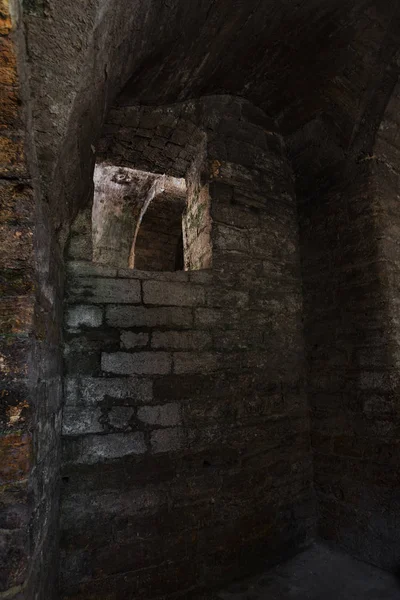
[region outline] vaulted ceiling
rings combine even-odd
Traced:
[[[329,138],[340,152],[367,150],[398,77],[400,62],[400,4],[391,0],[93,0],[83,3],[72,0],[35,1],[25,15],[36,147],[41,167],[41,176],[44,193],[60,203],[59,195],[76,196],[84,192],[71,189],[93,169],[92,150],[100,135],[105,116],[114,102],[159,105],[181,101],[207,94],[230,94],[245,97],[278,121],[284,134],[294,140],[301,130],[314,141]]]

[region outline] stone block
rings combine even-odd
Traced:
[[[157,453],[170,452],[179,450],[182,446],[183,442],[183,438],[182,431],[178,428],[172,428],[168,429],[162,429],[151,432],[151,441],[150,439],[151,449],[152,453]]]
[[[213,239],[216,251],[224,250],[222,251],[234,251],[241,252],[245,254],[250,254],[250,239],[248,233],[244,230],[216,223],[213,230]]]
[[[152,334],[152,340],[151,344],[153,348],[161,349],[182,350],[203,350],[210,347],[212,342],[210,333],[199,331],[167,331],[165,332],[157,331]]]
[[[234,327],[240,318],[240,314],[229,310],[225,310],[209,308],[200,308],[195,310],[195,326],[198,327],[207,329],[218,328],[218,329],[230,327]]]
[[[141,302],[141,297],[140,282],[136,280],[129,280],[109,278],[81,278],[74,281],[74,285],[69,287],[68,301],[73,303],[78,302],[85,302],[105,304],[108,303],[119,304],[133,304]]]
[[[205,301],[205,293],[201,286],[194,286],[189,284],[166,282],[148,281],[143,283],[144,304],[151,304],[169,306],[194,306],[203,305]]]
[[[0,485],[3,485],[16,482],[21,481],[27,478],[31,464],[31,440],[30,436],[26,434],[14,433],[0,437],[0,452],[1,456],[0,471]]]
[[[79,375],[77,374],[95,376],[100,374],[100,352],[89,352],[84,350],[76,352],[71,349],[67,346],[65,347],[64,358],[64,365],[67,375]]]
[[[121,430],[127,430],[130,426],[130,421],[134,414],[134,410],[132,407],[120,406],[114,406],[110,411],[108,415],[108,421],[111,427]]]
[[[94,353],[100,351],[106,351],[110,352],[119,350],[120,346],[120,334],[118,330],[104,326],[100,328],[82,329],[68,329],[65,333],[65,338],[64,353],[66,356],[72,353]]]
[[[133,432],[131,433],[119,433],[103,435],[89,435],[78,438],[72,444],[69,449],[69,455],[66,460],[75,464],[92,464],[104,462],[108,460],[130,456],[143,454],[147,451],[143,432]]]
[[[65,388],[65,398],[66,404],[71,406],[80,405],[91,407],[98,405],[134,405],[152,402],[152,382],[146,379],[132,377],[118,378],[94,377],[82,377],[80,378],[67,378],[67,385]]]
[[[82,261],[67,261],[66,266],[66,270],[69,275],[73,277],[117,277],[117,269],[110,266],[92,262]]]
[[[178,425],[181,421],[179,404],[175,403],[170,403],[159,406],[144,406],[139,408],[137,414],[138,419],[149,425],[158,425],[164,427],[172,427]]]
[[[218,288],[210,288],[207,292],[207,303],[209,306],[220,307],[224,307],[228,306],[231,308],[243,308],[247,306],[249,302],[249,296],[248,292],[236,290],[234,291],[230,290],[226,290]]]
[[[31,515],[30,513],[28,489],[28,483],[26,480],[14,485],[9,485],[2,488],[0,519],[0,530],[8,530],[8,531],[28,528]]]
[[[106,308],[106,320],[109,325],[115,327],[168,327],[189,328],[193,323],[192,311],[188,308],[178,308],[180,307],[171,308],[121,307],[123,306],[111,306]]]
[[[89,327],[100,327],[102,323],[103,315],[102,309],[96,306],[84,305],[78,305],[68,308],[66,315],[66,326],[72,328],[78,328],[82,326]]]
[[[213,338],[213,345],[216,350],[225,351],[230,351],[254,349],[265,349],[266,344],[264,340],[263,330],[254,329],[238,329],[236,330],[226,331],[220,330],[214,333]]]
[[[149,280],[156,281],[184,282],[189,281],[189,273],[184,271],[165,271],[161,272],[151,271],[145,271],[138,269],[119,268],[118,271],[118,277],[122,278],[139,279],[145,281]]]
[[[0,530],[0,588],[2,597],[8,599],[13,600],[15,596],[11,588],[15,588],[15,593],[17,593],[26,578],[28,570],[28,538],[26,529],[17,530],[12,531]]]
[[[201,270],[189,271],[189,275],[190,281],[196,284],[201,285],[210,285],[213,281],[213,274],[211,270],[203,269],[199,269]]]
[[[221,355],[214,353],[206,352],[202,353],[188,352],[173,353],[174,369],[174,373],[178,374],[195,373],[210,373],[218,370]]]
[[[76,435],[100,433],[104,431],[104,427],[99,420],[101,417],[102,413],[100,408],[72,406],[65,406],[63,413],[62,431],[63,435]]]
[[[212,215],[213,221],[224,225],[236,227],[240,229],[245,229],[249,230],[261,227],[260,226],[260,216],[255,212],[238,205],[217,203],[212,206]]]
[[[149,334],[144,332],[136,333],[130,331],[126,331],[121,333],[121,348],[126,349],[131,349],[140,347],[144,347],[148,344],[149,340]]]
[[[79,378],[75,377],[65,377],[64,380],[63,390],[64,394],[64,401],[66,405],[75,405],[78,403],[79,395]]]
[[[118,374],[134,375],[135,374],[166,374],[171,372],[172,359],[171,355],[165,352],[144,352],[130,353],[119,352],[115,353],[103,353],[101,363],[103,371]]]

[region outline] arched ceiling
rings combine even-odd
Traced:
[[[284,134],[292,136],[305,127],[308,135],[335,139],[336,146],[344,151],[356,141],[361,148],[373,129],[377,127],[391,91],[398,77],[400,37],[400,4],[391,0],[90,0],[83,2],[72,0],[31,0],[25,16],[36,147],[44,195],[68,205],[84,192],[79,187],[92,170],[94,159],[91,153],[99,138],[106,113],[118,97],[118,103],[162,105],[210,94],[224,93],[245,97],[278,121]]]
[[[309,121],[320,111],[326,111],[353,135],[354,122],[360,117],[381,73],[391,61],[400,44],[400,5],[388,0],[168,0],[149,3],[144,27],[135,32],[135,36],[145,35],[121,97],[121,102],[152,104],[165,104],[209,94],[230,94],[244,97],[281,122],[282,129],[288,133]]]

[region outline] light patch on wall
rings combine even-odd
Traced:
[[[135,249],[137,237],[147,210],[152,207],[153,221],[146,220],[148,236],[146,253],[153,253],[153,260],[157,249],[164,260],[157,266],[157,262],[145,259],[142,252],[141,264],[140,268],[151,270],[175,270],[175,255],[167,265],[166,257],[170,251],[171,240],[177,232],[176,246],[181,236],[182,224],[182,216],[186,203],[186,180],[164,175],[158,175],[125,167],[103,164],[99,164],[95,166],[94,179],[94,198],[92,215],[93,233],[93,261],[122,268],[137,267],[135,260],[137,253]],[[159,246],[163,238],[165,242],[165,251]],[[178,228],[175,226],[178,219]]]

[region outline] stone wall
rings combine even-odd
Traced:
[[[364,452],[373,452],[384,432],[379,432],[376,410],[381,394],[385,395],[384,377],[377,363],[384,347],[386,310],[376,243],[377,236],[375,212],[371,196],[369,167],[366,163],[359,165],[357,175],[342,163],[336,167],[333,178],[337,183],[318,195],[318,201],[311,197],[301,203],[300,208],[305,314],[305,334],[309,364],[309,397],[311,406],[315,480],[318,501],[319,527],[322,537],[336,541],[354,553],[368,558],[367,553],[373,551],[364,544],[371,519],[368,481],[376,469],[367,458]]]
[[[359,558],[390,570],[398,569],[399,507],[397,468],[399,463],[398,346],[398,290],[396,282],[398,270],[398,196],[399,190],[397,124],[398,93],[394,92],[371,152],[355,157],[349,157],[326,167],[316,180],[314,192],[300,199],[299,205],[305,311],[305,334],[309,364],[309,394],[312,418],[312,439],[320,534]]]
[[[62,524],[62,587],[67,597],[108,599],[116,591],[151,598],[219,582],[251,570],[266,560],[274,562],[309,543],[313,521],[308,450],[308,425],[301,385],[292,367],[291,376],[283,379],[278,356],[266,349],[280,333],[272,331],[271,310],[267,306],[254,312],[249,304],[252,290],[216,289],[212,272],[149,274],[136,271],[119,271],[83,263],[71,263],[66,316],[66,401],[63,424],[64,450]]]
[[[205,100],[209,140],[198,169],[200,187],[209,200],[213,269],[167,273],[119,270],[86,262],[69,262],[65,322],[66,404],[64,414],[64,451],[62,517],[62,588],[64,596],[81,600],[124,597],[128,593],[141,598],[189,597],[190,592],[219,584],[285,558],[311,542],[315,524],[309,432],[309,419],[304,388],[304,357],[296,207],[292,173],[286,159],[284,143],[275,126],[262,112],[238,99]]]
[[[58,566],[58,528],[62,382],[62,358],[59,341],[62,317],[61,302],[63,293],[61,260],[57,248],[52,239],[48,208],[41,200],[37,181],[36,160],[32,138],[29,90],[25,56],[25,48],[19,3],[3,0],[0,4],[0,71],[2,75],[1,91],[0,152],[0,306],[1,314],[0,333],[0,598],[23,600],[53,598]]]

